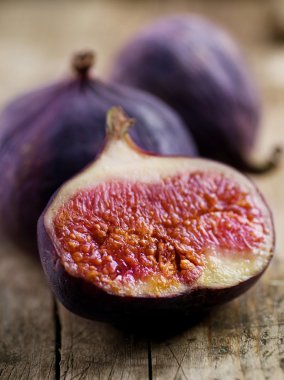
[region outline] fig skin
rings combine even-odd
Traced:
[[[256,192],[269,212],[272,227],[272,240],[266,263],[259,272],[247,279],[232,286],[208,287],[194,287],[182,294],[160,297],[122,296],[108,293],[89,281],[69,274],[62,263],[54,242],[46,227],[45,218],[48,211],[64,186],[64,185],[53,196],[38,221],[38,244],[42,265],[52,290],[63,305],[72,312],[88,319],[106,321],[120,324],[143,325],[153,323],[159,325],[162,321],[185,320],[189,321],[202,313],[206,312],[214,307],[227,302],[247,291],[261,276],[267,268],[273,255],[275,239],[272,216],[264,199],[256,188]],[[224,169],[231,170],[227,165],[222,165]],[[213,161],[207,160],[208,165]]]
[[[261,106],[257,88],[238,47],[225,30],[204,18],[193,15],[177,15],[168,17],[158,21],[142,30],[120,50],[114,63],[110,78],[112,82],[119,83],[145,90],[159,97],[174,109],[182,118],[191,132],[197,144],[201,156],[215,159],[231,165],[243,171],[247,171],[255,174],[266,172],[277,166],[280,157],[281,149],[276,147],[269,159],[260,163],[252,163],[248,158],[255,144],[261,120]]]
[[[0,227],[4,233],[19,243],[29,246],[36,243],[36,223],[47,202],[58,187],[92,161],[100,151],[105,138],[105,113],[113,104],[119,104],[125,108],[129,114],[137,119],[137,125],[131,132],[134,139],[142,148],[162,155],[173,154],[196,155],[197,151],[191,137],[179,117],[158,99],[141,91],[114,84],[106,84],[89,74],[94,58],[92,52],[81,52],[74,56],[72,63],[74,75],[51,85],[34,91],[18,98],[6,107],[0,116],[0,219],[5,222]]]

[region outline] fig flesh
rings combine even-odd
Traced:
[[[249,157],[255,145],[261,121],[261,108],[258,91],[240,51],[228,33],[218,26],[204,18],[192,15],[176,15],[163,19],[144,29],[122,48],[113,64],[113,68],[110,78],[112,82],[123,84],[148,91],[162,99],[177,111],[189,128],[196,142],[201,156],[212,158],[232,165],[241,170],[256,173],[262,173],[270,170],[278,164],[281,152],[281,148],[275,148],[270,158],[264,162],[253,163]]]
[[[128,134],[128,129],[132,121],[118,108],[113,108],[108,113],[107,142],[99,158],[81,173],[63,185],[51,200],[38,222],[38,243],[42,264],[53,290],[61,302],[70,310],[87,318],[113,321],[136,317],[153,318],[157,315],[183,315],[201,311],[234,298],[246,290],[257,280],[267,267],[273,254],[274,242],[274,231],[270,211],[255,185],[247,178],[228,166],[203,159],[180,157],[158,157],[145,152],[138,148]]]
[[[90,71],[94,56],[89,52],[83,52],[76,55],[72,62],[74,72],[73,76],[18,98],[5,109],[0,117],[0,212],[1,228],[13,238],[19,241],[36,242],[36,223],[51,196],[58,187],[97,157],[105,138],[105,115],[108,109],[115,104],[123,106],[131,116],[137,118],[137,125],[131,132],[134,141],[142,148],[161,154],[175,154],[196,155],[196,150],[193,141],[178,116],[159,100],[141,91],[117,85],[105,84],[98,79],[91,76]]]

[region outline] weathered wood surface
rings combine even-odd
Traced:
[[[282,164],[280,169],[268,175],[255,178],[270,204],[274,215],[277,237],[276,253],[274,261],[259,283],[245,295],[234,301],[217,309],[193,327],[188,327],[173,337],[155,338],[128,333],[106,324],[87,321],[73,315],[55,302],[49,290],[41,269],[36,260],[9,243],[0,243],[0,379],[170,379],[247,379],[284,379],[284,169]],[[64,72],[70,52],[78,48],[89,46],[96,48],[98,53],[98,73],[107,73],[110,60],[118,46],[141,24],[158,16],[172,11],[199,10],[221,22],[230,29],[244,45],[263,94],[264,106],[263,129],[255,158],[266,155],[275,143],[284,143],[284,46],[274,45],[269,41],[268,16],[268,1],[153,1],[107,1],[58,3],[52,2],[0,2],[0,103],[4,104],[11,96],[39,83],[52,79]]]
[[[52,296],[46,285],[45,280],[42,275],[39,262],[23,252],[8,244],[2,242],[0,256],[0,375],[0,379],[6,380],[11,379],[54,379],[55,367],[55,336],[54,313],[54,304]]]
[[[99,322],[91,322],[75,316],[68,312],[62,307],[60,308],[61,332],[61,363],[60,367],[61,379],[120,379],[124,380],[129,379],[147,379],[149,370],[148,365],[148,344],[147,339],[136,337],[132,334],[121,331],[107,324]]]

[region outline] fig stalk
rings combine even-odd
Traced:
[[[108,111],[107,116],[107,125],[106,129],[107,133],[107,141],[109,142],[114,139],[120,139],[127,135],[129,131],[129,128],[135,124],[135,123],[134,119],[131,119],[126,116],[121,108],[117,107],[113,107]]]
[[[88,50],[87,50],[76,53],[73,57],[72,62],[73,71],[74,69],[75,73],[77,73],[83,76],[87,76],[90,70],[93,66],[95,61],[95,55],[92,51]]]

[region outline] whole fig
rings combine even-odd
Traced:
[[[6,107],[0,117],[0,217],[2,229],[20,243],[36,241],[36,222],[52,194],[61,184],[79,171],[94,159],[100,150],[105,137],[105,112],[113,105],[122,105],[130,115],[136,118],[138,122],[132,133],[133,138],[141,148],[161,154],[175,154],[196,155],[196,150],[191,138],[178,116],[159,100],[143,92],[117,85],[107,85],[88,74],[95,58],[91,52],[79,52],[72,61],[74,72],[73,76],[20,97]]]
[[[229,35],[219,27],[204,18],[192,15],[178,15],[169,17],[157,22],[138,33],[120,52],[113,66],[111,77],[112,81],[145,90],[161,98],[180,114],[195,138],[199,151],[201,155],[229,163],[240,169],[255,172],[263,172],[269,170],[277,164],[280,150],[276,149],[272,156],[267,162],[257,165],[250,163],[248,157],[254,145],[260,124],[261,110],[258,92],[240,51]]]

